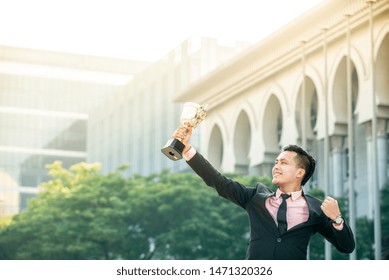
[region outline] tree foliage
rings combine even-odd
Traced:
[[[55,162],[49,166],[51,181],[41,184],[39,196],[30,200],[26,210],[12,217],[0,230],[0,258],[5,259],[244,259],[247,243],[248,222],[245,212],[237,206],[218,197],[215,191],[207,187],[195,174],[170,174],[166,171],[146,177],[136,175],[126,179],[121,176],[120,170],[107,175],[101,175],[99,164],[77,164],[68,169],[63,168],[60,162]]]
[[[381,192],[381,220],[382,240],[382,258],[386,260],[389,260],[389,180],[384,186]]]
[[[115,172],[105,175],[101,173],[99,164],[79,163],[66,170],[59,161],[48,166],[52,181],[41,184],[39,195],[30,201],[26,210],[12,217],[0,220],[0,259],[76,259],[139,259],[244,259],[247,247],[248,235],[248,219],[244,210],[217,195],[216,191],[206,186],[200,178],[193,173],[185,173],[171,174],[167,171],[145,177],[137,175],[125,179],[121,174],[125,167],[119,167]],[[358,258],[372,258],[372,222],[367,219],[357,220]],[[230,174],[226,175],[252,188],[258,181],[275,190],[270,178]],[[310,242],[310,259],[324,259],[324,239],[316,234]],[[383,190],[382,212],[383,236],[388,238],[388,205],[389,185]],[[320,198],[325,195],[318,189],[313,189],[309,193]],[[347,213],[347,202],[345,198],[340,204],[343,205],[342,213]],[[335,259],[343,259],[348,257],[336,253],[332,254]],[[387,250],[389,244],[384,242],[384,250]]]
[[[356,220],[356,229],[354,233],[356,241],[356,259],[374,259],[374,221],[366,217],[358,217]],[[382,259],[389,259],[389,181],[381,191],[381,222],[382,244]],[[311,239],[310,246],[310,255],[311,259],[324,259],[324,239],[321,235],[316,235]],[[348,211],[349,213],[348,196],[337,198],[340,206],[341,213],[347,218],[349,217]],[[349,258],[348,254],[341,253],[332,246],[332,259],[339,260]],[[319,198],[324,198],[324,193],[320,194],[321,190],[317,189],[310,194]]]

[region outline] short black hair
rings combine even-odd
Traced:
[[[295,145],[289,145],[285,147],[284,146],[283,151],[290,151],[298,153],[295,157],[296,162],[298,167],[303,169],[305,170],[305,174],[302,180],[301,185],[304,186],[307,181],[311,178],[315,170],[315,166],[316,164],[315,160],[309,153],[299,146]]]

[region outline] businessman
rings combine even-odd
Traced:
[[[302,260],[307,259],[307,250],[310,239],[314,234],[319,233],[337,248],[341,253],[351,253],[355,248],[355,240],[351,229],[342,215],[337,200],[329,196],[323,201],[304,193],[303,187],[315,171],[315,159],[300,147],[295,145],[286,146],[275,160],[272,170],[272,183],[278,186],[276,192],[272,192],[269,188],[259,183],[254,187],[247,187],[221,174],[198,152],[189,144],[192,133],[192,128],[187,129],[180,127],[173,133],[172,137],[182,139],[184,146],[183,155],[189,165],[203,180],[209,186],[215,188],[218,194],[241,207],[247,212],[250,226],[250,238],[246,256],[246,259],[281,260]]]

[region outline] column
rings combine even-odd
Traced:
[[[377,152],[378,184],[379,188],[382,189],[385,184],[386,184],[388,176],[387,172],[388,172],[387,168],[389,153],[388,155],[387,134],[387,120],[383,119],[378,119],[377,122],[377,146],[378,154]]]
[[[344,167],[343,165],[344,161],[344,153],[343,148],[344,136],[331,136],[330,141],[331,145],[332,165],[332,185],[330,182],[330,190],[332,186],[332,195],[336,197],[340,197],[340,196],[344,195],[343,181]]]

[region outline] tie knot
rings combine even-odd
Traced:
[[[292,195],[289,194],[282,193],[281,196],[283,200],[289,199],[288,198]]]

